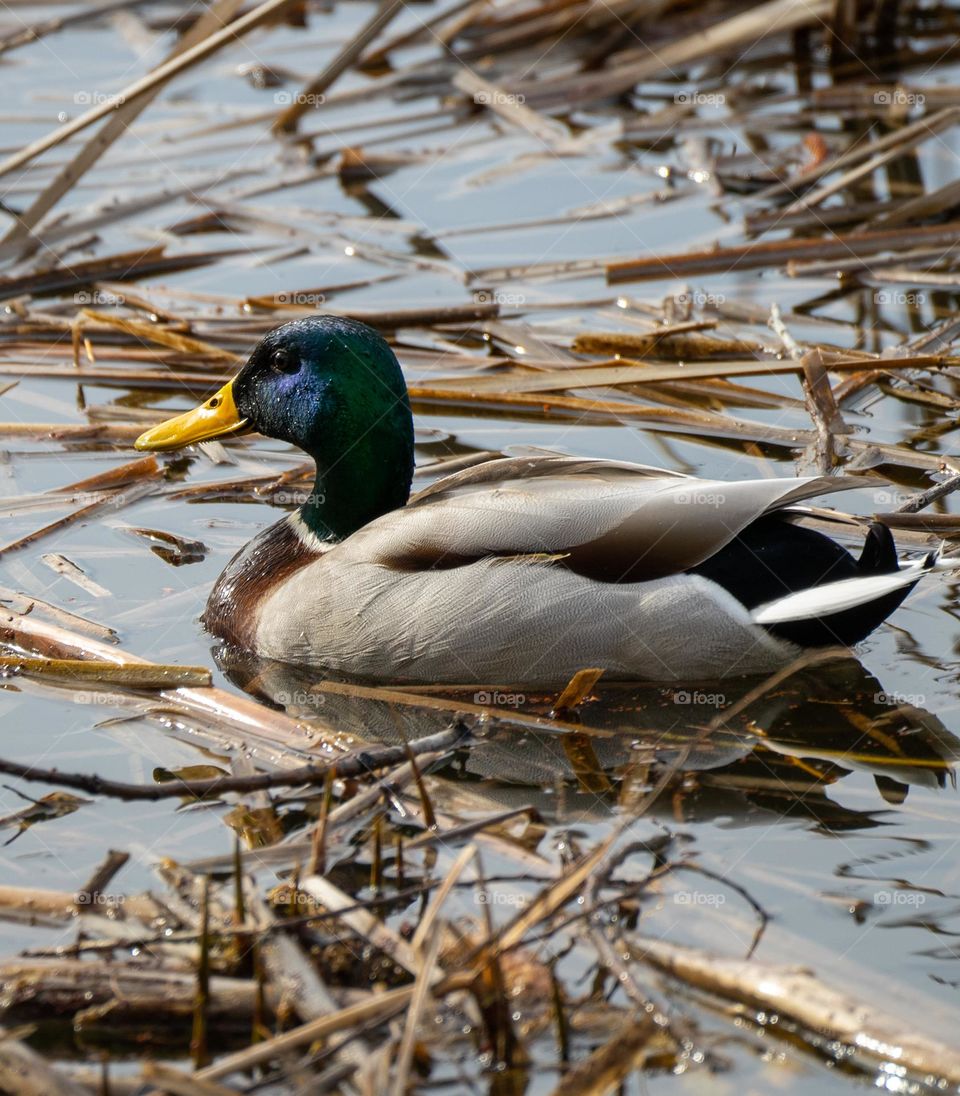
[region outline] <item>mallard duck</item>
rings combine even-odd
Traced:
[[[212,590],[203,619],[211,634],[265,657],[370,679],[423,682],[561,685],[583,667],[602,667],[610,678],[681,682],[769,672],[793,660],[805,648],[856,644],[892,613],[923,574],[946,566],[936,553],[902,565],[887,527],[871,525],[859,560],[826,535],[795,523],[797,502],[863,484],[852,477],[773,478],[735,482],[706,480],[623,461],[556,456],[498,459],[446,476],[410,498],[414,459],[413,422],[404,378],[393,351],[375,330],[342,317],[318,316],[289,322],[264,335],[237,376],[199,407],[146,431],[135,443],[139,450],[160,451],[252,430],[301,448],[317,462],[315,487],[304,505],[258,534],[232,559]]]

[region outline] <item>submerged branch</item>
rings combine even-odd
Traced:
[[[411,752],[416,756],[438,752],[446,752],[467,742],[471,734],[465,723],[459,721],[448,729],[401,746],[369,747],[345,754],[334,762],[310,764],[277,773],[240,775],[200,780],[176,779],[161,785],[135,784],[110,780],[94,774],[71,773],[0,759],[0,772],[26,780],[57,785],[124,800],[152,801],[191,796],[201,799],[214,798],[229,792],[247,792],[320,783],[332,772],[341,777],[361,776],[378,769],[398,765],[407,761]]]

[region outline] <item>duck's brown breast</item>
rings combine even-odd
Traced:
[[[202,620],[203,624],[210,633],[246,649],[254,649],[257,627],[261,610],[266,601],[282,584],[303,567],[313,562],[324,553],[319,543],[305,528],[297,515],[292,514],[263,530],[235,555],[219,577],[210,594]]]

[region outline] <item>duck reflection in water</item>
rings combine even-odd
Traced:
[[[219,665],[235,684],[259,699],[362,740],[389,743],[419,738],[447,727],[462,704],[479,728],[478,741],[442,770],[449,781],[467,781],[495,807],[534,806],[546,818],[594,817],[640,804],[657,780],[668,779],[652,813],[686,821],[723,817],[736,826],[772,818],[806,818],[831,831],[882,826],[885,812],[904,801],[913,785],[932,789],[955,786],[954,764],[960,755],[960,741],[937,717],[882,684],[854,657],[821,658],[766,679],[750,678],[678,687],[598,682],[573,711],[554,712],[558,694],[502,687],[388,689],[324,677],[319,671],[266,660],[222,646],[214,653]],[[857,771],[871,774],[878,793],[876,807],[859,811],[841,805],[827,794],[832,785]],[[486,708],[490,717],[477,716],[476,707]]]

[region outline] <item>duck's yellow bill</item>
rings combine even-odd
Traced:
[[[139,436],[134,443],[136,450],[162,451],[180,448],[188,444],[214,439],[242,431],[247,426],[247,420],[240,417],[233,395],[233,382],[230,381],[205,403],[190,411],[166,421],[148,430]]]

